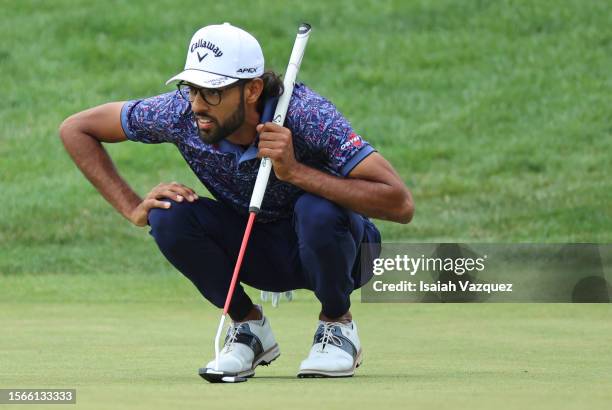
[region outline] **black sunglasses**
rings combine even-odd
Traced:
[[[181,97],[192,103],[199,92],[201,98],[208,104],[212,106],[220,105],[222,98],[222,93],[227,90],[236,87],[236,86],[246,84],[250,79],[241,79],[236,82],[224,88],[210,88],[198,87],[184,81],[180,81],[177,85],[178,92]]]

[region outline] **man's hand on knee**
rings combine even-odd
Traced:
[[[161,183],[154,187],[131,213],[129,219],[133,223],[138,226],[146,226],[148,222],[148,213],[153,208],[158,208],[167,209],[171,207],[171,202],[160,200],[166,198],[171,199],[177,202],[181,202],[186,199],[187,201],[192,202],[198,199],[198,197],[194,190],[176,182],[170,183]]]

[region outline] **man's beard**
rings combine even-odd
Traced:
[[[219,124],[215,118],[214,123],[218,126],[207,133],[198,127],[199,138],[205,143],[210,144],[216,144],[218,143],[232,134],[244,123],[245,117],[244,89],[241,86],[240,99],[240,103],[236,110],[232,114],[223,124]]]

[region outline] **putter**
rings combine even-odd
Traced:
[[[272,161],[265,156],[261,161],[249,206],[249,217],[230,284],[214,343],[215,353],[215,368],[203,368],[199,370],[200,376],[211,383],[234,383],[247,381],[247,377],[243,377],[238,374],[220,371],[218,364],[220,351],[219,346],[220,338],[239,274],[242,262],[253,225],[261,206],[272,167]],[[283,82],[284,90],[278,101],[272,122],[282,126],[284,122],[297,74],[299,70],[311,29],[310,24],[302,23],[299,27]]]

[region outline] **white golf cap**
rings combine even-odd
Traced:
[[[262,50],[257,40],[249,33],[228,23],[217,25],[209,25],[198,30],[193,36],[188,46],[187,55],[184,71],[168,80],[166,84],[181,80],[205,88],[218,88],[226,86],[239,80],[258,77],[264,73],[264,59]]]

